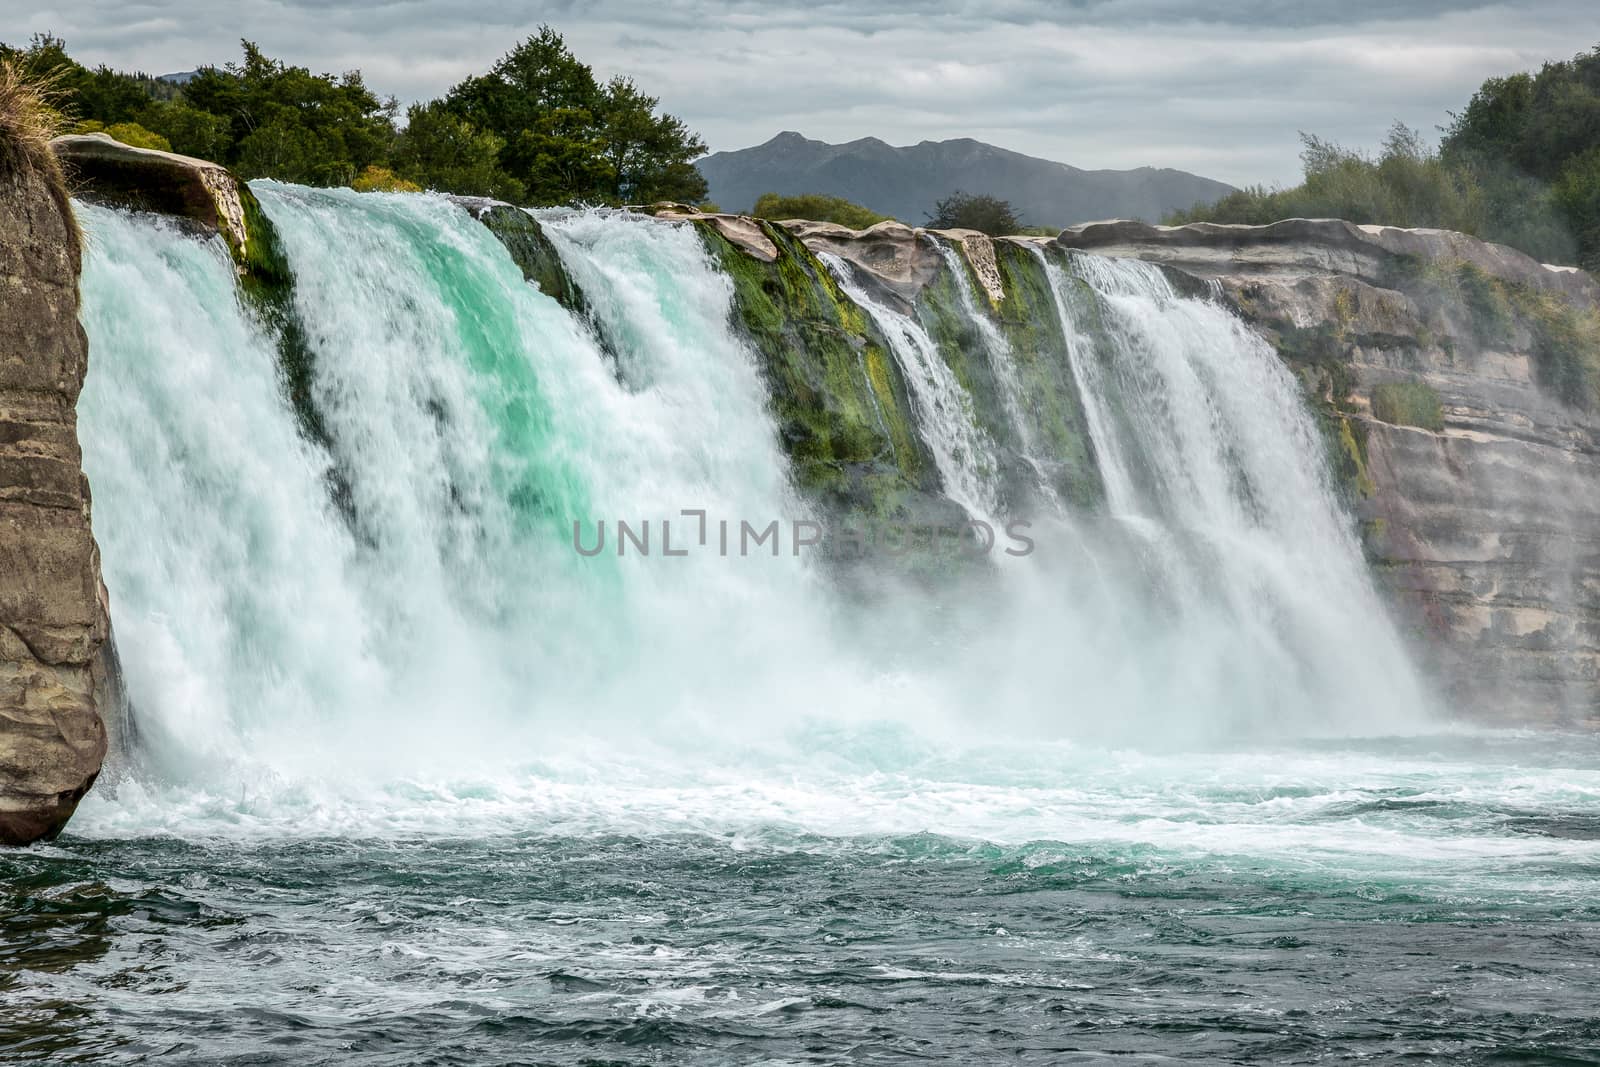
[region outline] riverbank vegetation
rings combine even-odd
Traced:
[[[26,48],[0,45],[0,57],[32,80],[52,85],[68,128],[102,132],[135,146],[164,148],[226,164],[246,178],[265,177],[319,186],[362,184],[365,188],[428,188],[462,194],[494,196],[526,205],[638,203],[662,200],[701,201],[707,186],[691,162],[706,149],[699,137],[626,76],[603,81],[569,50],[560,35],[546,26],[502,57],[489,71],[463,80],[438,99],[410,106],[401,121],[399,103],[370,89],[359,71],[324,75],[274,59],[246,40],[241,60],[165,77],[86,67],[71,58],[62,39],[36,35]]]
[[[1303,182],[1291,188],[1251,187],[1169,217],[1171,224],[1198,221],[1260,224],[1293,217],[1342,218],[1355,223],[1452,229],[1515,247],[1543,261],[1600,269],[1600,47],[1568,61],[1545,64],[1538,73],[1520,73],[1486,80],[1461,112],[1452,114],[1437,148],[1418,132],[1396,123],[1375,156],[1303,134]]]

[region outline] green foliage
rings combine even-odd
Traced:
[[[1292,217],[1339,217],[1353,222],[1454,229],[1515,247],[1543,261],[1600,269],[1600,47],[1563,62],[1547,63],[1535,74],[1521,73],[1485,80],[1461,113],[1454,114],[1437,153],[1429,149],[1414,132],[1396,125],[1377,160],[1307,136],[1302,185],[1287,189],[1249,188],[1169,217],[1170,222],[1210,221],[1261,224]]]
[[[358,192],[420,192],[422,187],[396,175],[388,168],[370,164],[351,184],[351,188]]]
[[[47,34],[35,34],[25,50],[0,44],[0,58],[11,58],[31,78],[49,83],[61,102],[62,110],[69,120],[77,122],[95,121],[105,126],[143,120],[143,114],[153,102],[171,99],[178,91],[176,86],[145,74],[114,71],[104,66],[90,70],[68,57],[63,40]]]
[[[929,216],[928,227],[936,229],[973,229],[994,237],[1017,233],[1022,226],[1008,202],[987,194],[970,194],[958,191],[937,202],[934,213]]]
[[[622,76],[601,84],[554,30],[546,27],[506,55],[485,75],[469,78],[440,99],[408,108],[406,129],[395,130],[397,104],[368,90],[359,71],[323,75],[268,57],[246,40],[241,63],[203,67],[183,86],[140,74],[85,68],[68,57],[61,39],[40,35],[24,50],[0,45],[0,59],[11,58],[32,77],[57,85],[69,118],[94,129],[122,129],[130,144],[159,145],[162,138],[177,152],[224,163],[246,178],[269,177],[311,185],[352,184],[372,168],[387,169],[400,182],[437,190],[534,204],[700,202],[707,186],[692,162],[706,147],[677,117],[659,112],[659,101]]]
[[[1418,427],[1435,432],[1443,430],[1444,423],[1440,398],[1431,386],[1420,382],[1381,383],[1372,388],[1371,402],[1373,415],[1380,421],[1394,425]]]
[[[385,162],[394,136],[392,121],[396,106],[393,100],[381,100],[366,87],[359,72],[322,76],[265,56],[253,43],[243,40],[244,62],[201,69],[183,88],[184,99],[195,108],[227,119],[232,149],[223,161],[246,177],[270,177],[312,185],[346,185],[369,165]]]
[[[657,112],[658,100],[642,92],[630,79],[618,77],[601,86],[591,68],[574,57],[559,34],[547,26],[502,57],[487,74],[467,79],[449,91],[443,105],[477,129],[489,132],[503,141],[498,157],[501,168],[524,186],[527,203],[542,204],[581,202],[616,204],[670,200],[693,203],[705,197],[706,184],[691,162],[705,150],[704,144],[677,117]]]
[[[230,122],[222,116],[203,111],[189,104],[186,100],[180,98],[169,101],[153,103],[140,113],[143,125],[167,139],[175,152],[207,160],[226,160],[232,140]]]
[[[499,156],[505,142],[494,134],[479,130],[447,107],[442,100],[410,106],[407,113],[407,126],[397,137],[392,158],[395,172],[422,187],[461,194],[492,197],[512,202],[524,200],[525,192],[523,185],[500,168]]]
[[[1214,203],[1174,213],[1167,221],[1174,224],[1201,221],[1262,225],[1288,218],[1337,218],[1361,224],[1452,229],[1517,247],[1544,261],[1571,262],[1576,252],[1558,207],[1549,191],[1530,179],[1483,160],[1447,160],[1425,143],[1417,132],[1397,123],[1390,131],[1376,159],[1310,135],[1302,135],[1304,182],[1294,188],[1273,190],[1258,186],[1237,191]]]
[[[167,139],[136,123],[127,122],[114,124],[109,127],[98,121],[91,120],[78,124],[73,132],[80,134],[102,132],[122,143],[135,147],[165,151],[171,151],[171,144]]]
[[[863,206],[839,197],[813,193],[784,196],[776,193],[766,193],[758,197],[751,212],[756,217],[776,220],[797,219],[836,223],[855,230],[865,229],[889,218]]]

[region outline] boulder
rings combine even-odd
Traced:
[[[51,142],[76,195],[90,202],[161,214],[183,220],[204,232],[221,234],[242,271],[248,268],[259,251],[252,247],[255,227],[260,226],[261,212],[246,184],[225,167],[212,162],[174,153],[125,145],[102,133],[60,136]]]

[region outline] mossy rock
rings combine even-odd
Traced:
[[[537,220],[523,209],[507,204],[491,201],[478,204],[462,203],[506,248],[526,279],[548,295],[576,314],[587,318],[588,307],[582,291],[567,271],[555,246],[544,233]]]
[[[1587,411],[1600,411],[1600,309],[1578,304],[1559,291],[1501,278],[1465,261],[1428,260],[1418,256],[1395,256],[1388,264],[1384,283],[1408,293],[1424,307],[1437,307],[1453,313],[1468,324],[1472,339],[1483,345],[1527,350],[1532,357],[1538,384],[1566,404]]]
[[[1104,487],[1092,442],[1079,385],[1072,373],[1066,338],[1050,280],[1038,258],[1025,247],[1004,241],[995,243],[997,266],[1005,296],[995,311],[996,320],[1010,348],[1013,370],[1019,387],[1021,413],[1031,429],[1035,448],[1057,494],[1066,502],[1081,507],[1096,506],[1104,500]]]
[[[1415,427],[1437,432],[1443,430],[1444,422],[1441,401],[1436,391],[1426,383],[1416,382],[1381,383],[1372,388],[1371,405],[1373,416],[1380,421],[1394,425]]]
[[[733,244],[711,224],[695,222],[704,243],[732,283],[734,320],[759,354],[774,416],[798,487],[834,516],[895,520],[950,516],[950,505],[940,499],[938,472],[916,429],[906,385],[892,352],[865,312],[846,297],[824,265],[799,240],[780,227],[761,221],[760,228],[777,252],[769,263]]]

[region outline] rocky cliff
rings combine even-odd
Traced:
[[[86,341],[77,321],[80,243],[58,170],[19,139],[19,132],[0,125],[0,844],[19,844],[55,836],[99,774],[108,743],[98,704],[116,680],[108,677],[111,660],[102,656],[109,629],[107,601],[90,524],[89,488],[81,470],[74,409],[86,368]]]

